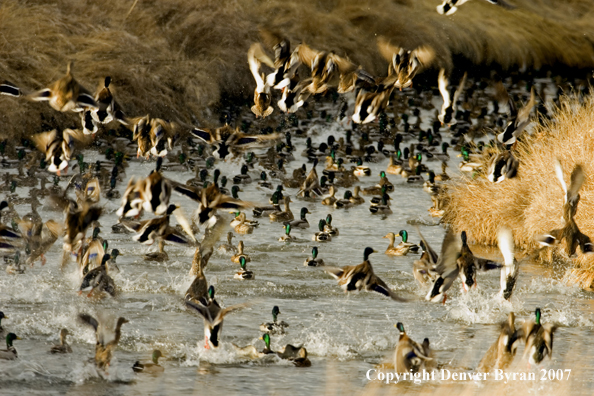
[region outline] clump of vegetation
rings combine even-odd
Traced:
[[[518,177],[498,183],[491,183],[484,177],[458,179],[449,188],[449,202],[443,218],[444,222],[450,223],[458,231],[466,230],[469,240],[484,244],[495,244],[500,225],[507,225],[512,228],[516,245],[526,251],[539,247],[533,238],[564,226],[563,214],[564,192],[555,174],[555,159],[560,160],[564,173],[564,179],[569,186],[570,174],[576,165],[581,164],[587,177],[579,193],[581,197],[575,219],[581,232],[594,239],[594,155],[594,98],[588,97],[581,102],[577,98],[561,98],[559,107],[555,109],[551,120],[535,127],[531,134],[525,133],[513,151],[520,162]],[[594,279],[594,255],[584,255],[578,250],[578,255],[568,279],[584,288],[590,288]],[[548,253],[548,258],[557,257],[570,261],[569,257],[564,253],[565,241]],[[485,168],[489,156],[485,155],[483,159]]]

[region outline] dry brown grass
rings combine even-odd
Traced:
[[[322,2],[313,0],[290,1],[139,0],[84,2],[75,0],[35,1],[5,0],[0,5],[0,79],[6,79],[30,91],[43,87],[63,74],[69,60],[75,60],[74,74],[84,86],[93,90],[107,74],[112,76],[112,85],[126,113],[131,116],[147,114],[186,123],[217,121],[217,105],[224,99],[250,100],[254,85],[246,63],[246,52],[250,43],[258,39],[258,28],[264,26],[281,31],[295,44],[303,41],[317,48],[336,51],[381,76],[388,66],[378,53],[375,43],[380,34],[396,43],[412,47],[428,43],[437,49],[439,66],[452,67],[452,54],[460,54],[477,63],[486,64],[497,63],[505,67],[524,64],[531,66],[559,63],[581,67],[594,67],[594,50],[589,37],[594,37],[594,0],[567,0],[561,3],[547,0],[511,0],[519,9],[509,12],[480,0],[467,3],[452,17],[439,16],[434,9],[440,0],[335,0]],[[33,103],[0,96],[1,136],[24,135],[52,127],[62,128],[78,125],[78,119],[73,114],[57,114],[44,103]]]
[[[564,98],[552,117],[553,121],[536,127],[532,134],[519,143],[515,152],[520,162],[518,177],[498,184],[492,183],[481,177],[474,180],[466,178],[455,181],[450,188],[450,203],[444,215],[444,221],[450,223],[459,231],[465,230],[472,241],[484,244],[495,244],[499,227],[506,224],[512,228],[516,245],[524,250],[536,248],[535,236],[563,226],[562,211],[564,192],[554,173],[554,162],[556,158],[560,159],[565,175],[565,180],[568,185],[570,174],[576,164],[582,164],[587,177],[580,192],[581,198],[575,220],[582,232],[594,239],[594,157],[594,99],[589,96],[582,105],[575,99]],[[592,255],[585,256],[580,253],[574,263],[575,267],[568,280],[586,288],[590,287],[594,278],[594,259]],[[561,250],[563,243],[555,253],[562,258],[569,259]]]

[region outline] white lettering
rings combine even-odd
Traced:
[[[446,380],[450,379],[451,375],[450,371],[446,369],[441,369],[441,380]],[[446,374],[447,372],[447,376],[446,378]]]
[[[375,372],[378,370],[373,369],[369,369],[366,374],[367,379],[370,381],[377,379],[375,378],[372,379],[370,375],[372,371],[373,372]]]

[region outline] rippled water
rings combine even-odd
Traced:
[[[10,319],[1,324],[24,339],[15,342],[20,358],[15,361],[0,361],[0,395],[33,394],[111,395],[128,394],[280,394],[285,392],[305,394],[332,393],[341,389],[350,393],[368,384],[365,373],[376,365],[390,358],[399,336],[394,324],[400,320],[414,340],[430,339],[440,364],[453,371],[473,370],[498,333],[498,324],[513,310],[519,318],[531,318],[536,307],[543,308],[543,321],[559,323],[552,361],[545,360],[543,368],[572,368],[575,374],[568,383],[534,381],[516,386],[531,394],[571,389],[571,394],[592,394],[594,373],[591,356],[593,323],[590,294],[559,281],[565,270],[535,263],[524,264],[511,303],[498,299],[499,272],[478,274],[479,288],[463,296],[456,281],[445,306],[424,301],[426,291],[417,285],[410,270],[417,255],[393,258],[383,254],[388,242],[382,236],[407,228],[411,242],[420,240],[409,219],[437,223],[426,211],[432,202],[421,186],[410,186],[399,176],[388,175],[396,187],[393,197],[393,215],[370,216],[368,203],[343,211],[295,198],[296,189],[287,190],[293,198],[292,211],[297,215],[301,207],[309,208],[311,229],[291,232],[301,240],[287,245],[277,241],[283,233],[282,226],[263,217],[253,235],[239,236],[252,260],[248,267],[256,273],[255,281],[239,281],[232,278],[239,267],[217,250],[206,268],[207,281],[216,287],[218,300],[223,306],[254,301],[253,306],[226,317],[222,345],[217,351],[203,349],[203,319],[186,309],[182,297],[192,280],[188,275],[194,249],[168,244],[169,261],[164,263],[148,262],[141,257],[147,248],[131,240],[131,235],[110,233],[120,201],[101,199],[107,213],[100,219],[102,236],[123,253],[117,260],[122,273],[114,276],[121,295],[96,302],[76,293],[80,282],[73,264],[63,274],[58,267],[61,255],[61,239],[50,249],[47,265],[28,268],[24,275],[11,276],[0,270],[0,307]],[[364,247],[370,246],[379,251],[370,258],[376,272],[394,290],[413,302],[396,303],[376,293],[345,295],[332,278],[319,269],[302,266],[313,245],[319,246],[321,259],[333,266],[360,264]],[[272,349],[288,344],[305,344],[312,362],[311,368],[298,368],[277,358],[250,361],[239,357],[230,344],[263,346],[258,326],[269,319],[272,306],[279,305],[282,319],[291,324],[285,336],[272,336]],[[99,376],[92,363],[95,336],[91,330],[76,323],[76,315],[82,311],[126,317],[130,322],[122,327],[122,338],[106,380]],[[161,360],[166,372],[161,376],[135,375],[130,368],[136,360],[146,360],[157,347],[168,357]],[[328,244],[311,242],[317,221],[330,213],[341,234]],[[49,355],[49,348],[57,342],[60,328],[69,328],[73,355]],[[330,132],[338,138],[344,134],[338,123],[321,123],[312,130],[314,143],[325,141]],[[263,192],[255,182],[242,187],[241,199],[266,203],[270,192]],[[390,391],[438,390],[444,383],[437,381],[422,385],[407,383],[383,387]],[[442,226],[420,226],[423,233],[435,250],[439,249],[444,232]],[[385,159],[371,165],[373,176],[361,179],[362,188],[375,184],[389,161]],[[155,164],[132,161],[125,177],[148,174]],[[303,163],[304,140],[294,137],[296,161],[290,162],[288,173]],[[496,383],[454,383],[477,394],[500,385]],[[229,177],[238,172],[238,163],[217,163],[217,167]],[[172,201],[182,203],[187,217],[195,207],[193,202],[174,194]],[[498,250],[474,247],[475,252],[491,258],[501,258]],[[164,172],[168,177],[183,181],[195,176],[189,172]],[[61,213],[40,209],[43,219],[62,219]],[[84,155],[89,163],[103,157],[89,150]],[[449,173],[457,173],[456,159],[451,160]],[[28,204],[17,207],[21,216],[29,211]],[[439,174],[440,162],[431,162],[430,166]],[[517,370],[525,370],[525,363],[517,359]],[[27,188],[17,188],[18,194],[27,194]],[[259,170],[253,171],[252,178],[258,180]],[[342,196],[345,190],[339,187],[337,196]],[[118,186],[122,193],[126,182]],[[69,178],[62,178],[62,188]]]

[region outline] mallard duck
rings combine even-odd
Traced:
[[[448,175],[446,171],[447,169],[447,164],[446,162],[442,162],[441,166],[442,170],[442,173],[435,176],[435,181],[446,181],[450,180],[450,176]]]
[[[322,199],[322,204],[325,205],[334,205],[334,204],[337,200],[335,197],[335,195],[336,191],[334,186],[331,186],[329,190],[328,196],[324,197],[323,201]]]
[[[15,251],[13,261],[6,268],[6,272],[11,275],[20,274],[25,274],[25,268],[22,263],[20,259],[20,250]],[[10,248],[14,249],[18,248],[10,245],[4,242],[0,242],[0,248],[4,249],[7,245],[11,247]],[[6,261],[6,256],[5,259]]]
[[[564,191],[563,219],[565,224],[562,228],[551,231],[547,234],[535,237],[541,246],[553,246],[559,244],[564,238],[566,242],[565,251],[570,258],[575,255],[578,245],[584,254],[588,254],[594,252],[594,246],[589,237],[580,231],[575,221],[575,217],[580,199],[579,191],[585,180],[586,176],[581,165],[576,165],[571,175],[571,182],[568,189],[563,177],[563,171],[558,160],[556,160],[555,171],[558,179]]]
[[[306,214],[310,214],[309,210],[307,208],[303,207],[300,212],[300,219],[291,221],[289,223],[291,226],[291,228],[298,228],[305,229],[310,227],[309,223],[307,219],[306,218]]]
[[[339,232],[338,228],[332,226],[332,215],[328,214],[325,219],[324,232],[325,232],[334,237],[338,236]]]
[[[394,88],[394,85],[387,87],[380,84],[375,92],[365,92],[364,90],[360,90],[357,95],[355,103],[355,107],[352,119],[354,123],[366,124],[374,121],[377,117],[388,105],[390,97]]]
[[[458,275],[462,282],[462,287],[464,291],[469,291],[471,287],[476,286],[476,272],[479,268],[484,271],[501,267],[501,264],[485,259],[475,257],[469,249],[467,242],[466,232],[464,230],[461,234],[462,245],[458,248],[458,242],[451,229],[447,230],[442,247],[442,252],[435,267],[436,271],[439,275],[435,281],[431,290],[425,299],[435,302],[439,302],[443,298],[444,305],[447,297],[445,293],[451,286]]]
[[[421,286],[425,286],[435,281],[438,275],[435,269],[435,264],[438,260],[438,256],[436,252],[432,250],[430,246],[426,245],[422,235],[420,245],[423,250],[420,258],[413,263],[413,275],[419,284]]]
[[[487,169],[487,179],[492,182],[499,183],[507,179],[515,178],[519,167],[519,162],[509,150],[506,150],[493,156]]]
[[[191,134],[213,147],[213,157],[219,159],[226,159],[227,156],[236,154],[245,149],[254,147],[258,148],[267,146],[274,143],[282,136],[278,133],[255,135],[249,135],[240,131],[238,126],[233,129],[227,124],[216,129],[196,128],[189,130]]]
[[[267,175],[265,171],[262,171],[260,175],[260,181],[258,182],[258,186],[262,188],[268,189],[272,189],[272,184],[268,181],[267,180]]]
[[[370,247],[364,249],[364,262],[355,266],[346,266],[341,268],[335,267],[329,267],[325,266],[323,269],[337,280],[339,285],[345,292],[365,290],[366,291],[374,291],[389,297],[393,300],[402,302],[406,300],[398,296],[387,286],[385,282],[375,275],[369,259],[370,254],[377,252]]]
[[[251,177],[248,173],[248,169],[247,165],[243,164],[240,171],[240,174],[234,176],[233,179],[233,183],[236,184],[247,184],[252,182],[252,178]]]
[[[460,162],[459,167],[460,171],[464,172],[473,173],[479,171],[482,167],[480,160],[474,158],[469,152],[467,148],[462,147],[460,156],[464,159]]]
[[[282,112],[289,113],[294,113],[303,106],[312,93],[309,89],[313,80],[310,78],[300,79],[296,72],[292,79],[290,79],[289,84],[282,91],[281,99],[279,99],[277,103]]]
[[[242,240],[241,239],[238,243],[237,248],[237,253],[232,256],[231,259],[232,262],[239,264],[241,256],[242,257],[246,258],[246,262],[251,262],[251,258],[248,255],[244,254],[244,244]]]
[[[89,271],[82,280],[79,290],[79,295],[88,290],[87,298],[91,296],[95,290],[107,293],[113,297],[116,295],[116,290],[115,283],[112,278],[108,275],[107,271],[106,262],[111,258],[110,254],[105,254],[102,259],[100,266]]]
[[[240,222],[234,228],[235,232],[239,234],[245,235],[246,234],[252,234],[254,229],[254,227],[246,222],[246,217],[245,213],[240,213],[236,218]]]
[[[316,169],[318,162],[317,158],[314,159],[312,168],[305,179],[300,189],[297,194],[300,196],[304,196],[305,192],[309,192],[310,196],[314,194],[318,196],[324,195],[320,185],[318,175]]]
[[[203,317],[204,321],[205,349],[216,348],[219,346],[223,322],[225,316],[230,313],[244,308],[248,306],[246,303],[233,305],[224,309],[223,310],[215,299],[215,288],[211,285],[208,290],[208,298],[197,303],[190,300],[185,301],[186,305],[194,310]]]
[[[502,227],[498,233],[498,245],[504,259],[501,269],[500,280],[500,294],[504,299],[509,300],[512,294],[519,275],[519,270],[520,262],[517,261],[514,256],[514,245],[513,236],[511,230],[506,227]]]
[[[199,193],[191,194],[192,199],[199,201],[199,206],[196,213],[199,223],[202,224],[208,221],[210,225],[217,219],[213,216],[216,214],[217,209],[237,210],[252,207],[252,203],[248,202],[222,194],[217,185],[213,183],[207,187],[202,189]]]
[[[437,12],[442,15],[451,15],[457,11],[457,7],[468,1],[469,0],[444,0],[443,4],[437,6]],[[516,7],[510,4],[503,0],[485,0],[492,4],[498,5],[508,10],[516,9]]]
[[[318,224],[319,232],[317,232],[313,235],[312,239],[313,241],[324,242],[328,242],[332,240],[332,236],[329,233],[325,232],[326,221],[323,219],[321,219]]]
[[[61,353],[72,353],[72,349],[70,345],[66,342],[66,338],[69,334],[68,330],[64,328],[65,329],[61,329],[60,334],[60,343],[51,347],[50,351],[52,354]]]
[[[265,333],[272,334],[285,334],[285,329],[290,325],[283,321],[278,322],[277,317],[281,312],[278,306],[273,306],[272,313],[273,321],[271,322],[264,323],[260,325],[260,330]]]
[[[212,253],[212,250],[202,248],[200,245],[196,249],[193,259],[190,271],[190,275],[195,277],[192,283],[186,292],[185,297],[186,300],[190,299],[197,302],[206,297],[207,296],[208,284],[204,274],[204,270]]]
[[[524,359],[528,358],[528,364],[540,364],[547,356],[552,360],[553,344],[553,339],[554,333],[557,329],[556,325],[549,323],[542,325],[541,322],[541,312],[540,308],[536,308],[535,313],[535,322],[525,321],[522,327],[525,344]]]
[[[394,185],[388,180],[384,171],[380,171],[380,180],[378,184],[372,187],[366,188],[362,190],[362,195],[381,195],[385,192],[390,192],[394,191]],[[386,186],[385,187],[385,191],[382,192],[382,187]]]
[[[530,122],[530,114],[536,102],[534,88],[532,86],[530,100],[526,105],[518,111],[512,98],[509,98],[510,119],[504,131],[497,136],[497,140],[504,145],[508,147],[512,145],[516,142],[517,138]]]
[[[465,73],[458,87],[455,91],[452,98],[450,97],[450,93],[448,89],[449,80],[445,75],[445,70],[441,68],[438,77],[438,87],[443,99],[443,103],[438,118],[442,125],[446,125],[450,126],[456,124],[457,120],[455,118],[458,100],[464,88],[466,81],[467,73]]]
[[[334,77],[338,77],[339,67],[337,57],[334,53],[330,52],[316,50],[303,43],[296,47],[291,56],[290,64],[290,68],[295,68],[300,63],[308,67],[311,73],[312,83],[306,88],[313,94],[321,94],[326,92],[329,84]]]
[[[407,183],[411,184],[415,184],[423,183],[424,179],[421,174],[421,168],[422,167],[418,166],[415,169],[415,173],[411,175],[408,175],[406,178]]]
[[[140,194],[143,199],[143,209],[156,215],[159,216],[165,213],[169,204],[172,188],[170,181],[163,176],[161,171],[163,160],[160,156],[157,160],[155,169],[151,172],[147,178],[140,182],[136,188],[145,190]]]
[[[363,166],[362,161],[360,158],[357,160],[357,164],[356,167],[353,167],[353,174],[356,176],[362,176],[360,177],[367,176],[371,176],[371,169],[367,166]]]
[[[353,205],[359,205],[364,203],[365,202],[364,198],[360,197],[360,187],[355,185],[352,195],[348,198]]]
[[[294,216],[290,209],[290,205],[289,207],[290,202],[292,202],[290,198],[286,196],[285,198],[284,196],[284,211],[278,212],[274,212],[269,214],[269,217],[272,222],[288,222],[293,220]]]
[[[251,280],[255,279],[255,274],[251,271],[247,270],[246,265],[246,261],[245,257],[240,257],[240,260],[239,258],[241,269],[234,275],[234,279],[245,280]]]
[[[225,244],[226,243],[221,244],[218,248],[219,250],[224,252],[233,254],[237,253],[237,249],[232,243],[232,239],[234,236],[233,232],[229,231],[227,235],[227,243]]]
[[[290,235],[290,232],[292,228],[290,223],[287,223],[283,225],[283,227],[285,231],[285,235],[281,236],[279,239],[280,242],[292,242],[297,241],[297,238],[293,236]]]
[[[72,111],[79,112],[86,108],[91,108],[96,109],[98,106],[92,95],[75,80],[72,74],[72,70],[73,62],[69,62],[67,66],[67,71],[65,76],[54,82],[46,88],[28,95],[27,97],[34,101],[49,101],[50,106],[56,110],[61,112]]]
[[[494,369],[506,370],[511,364],[516,353],[519,342],[522,340],[522,330],[515,327],[515,316],[513,312],[508,313],[508,319],[500,324],[500,330],[497,340],[491,345],[478,365],[477,371],[482,372],[490,372]]]
[[[62,172],[67,173],[68,169],[68,162],[73,156],[74,150],[77,143],[82,144],[86,141],[83,133],[78,130],[67,129],[63,130],[61,134],[55,129],[51,131],[35,134],[31,136],[31,138],[40,152],[45,153],[45,160],[49,165],[46,169],[60,176]]]
[[[152,354],[151,362],[144,362],[136,361],[132,367],[134,372],[139,373],[147,373],[152,374],[164,372],[164,368],[159,364],[158,359],[164,357],[160,350],[154,350]]]
[[[95,121],[104,124],[108,124],[114,119],[127,126],[126,118],[119,105],[115,100],[109,87],[111,83],[111,76],[105,77],[103,86],[96,93],[94,98],[97,105],[96,109],[91,110],[90,114]]]
[[[416,373],[425,368],[425,363],[434,360],[427,352],[430,352],[428,339],[421,345],[411,339],[406,333],[402,323],[398,322],[395,326],[400,332],[399,340],[395,350],[394,359],[394,369],[396,373]]]
[[[175,228],[169,225],[170,217],[179,207],[173,204],[168,206],[167,211],[163,216],[154,218],[149,220],[145,220],[140,222],[122,218],[121,223],[131,230],[137,233],[133,238],[134,240],[144,244],[151,245],[156,241],[166,240],[172,242],[183,244],[187,244],[190,243],[189,239]],[[193,239],[193,235],[191,229],[185,232]],[[179,218],[181,218],[181,214],[178,214]],[[183,221],[179,223],[185,223]]]
[[[389,202],[390,199],[388,195],[384,194],[381,198],[381,202],[377,204],[376,204],[372,202],[369,208],[370,212],[373,214],[382,214],[384,215],[393,213],[390,207]]]
[[[335,201],[333,206],[337,209],[344,209],[349,208],[356,205],[349,199],[352,198],[352,192],[348,190],[344,192],[344,197],[343,199],[339,199]]]
[[[128,125],[132,125],[133,135],[132,140],[137,142],[137,159],[141,156],[147,159],[149,158],[152,146],[151,133],[152,128],[150,116],[147,113],[147,115],[128,120]]]
[[[396,236],[393,232],[388,233],[387,235],[383,237],[389,239],[390,243],[388,247],[385,252],[386,255],[401,256],[407,255],[411,251],[416,253],[419,247],[415,244],[409,243],[407,241],[408,234],[405,230],[401,230],[398,235],[402,237],[400,244],[395,247],[394,244]]]
[[[401,90],[408,87],[412,86],[412,80],[417,73],[427,67],[435,57],[435,52],[431,47],[424,45],[411,50],[406,50],[403,48],[393,45],[383,37],[379,37],[377,42],[380,53],[390,64],[388,70],[388,78],[382,84],[392,84]]]
[[[1,349],[0,352],[0,359],[7,360],[13,360],[17,358],[18,354],[16,349],[13,345],[13,341],[17,340],[21,340],[21,338],[17,336],[13,333],[8,333],[6,336],[6,341],[7,349]]]
[[[81,323],[92,327],[96,334],[95,361],[95,365],[100,369],[105,370],[109,367],[113,353],[119,342],[121,337],[121,326],[129,321],[123,317],[119,317],[117,321],[113,337],[107,337],[106,331],[106,327],[101,325],[96,319],[89,315],[81,312],[78,316],[78,318]]]
[[[261,354],[275,354],[282,359],[291,361],[296,367],[310,367],[311,363],[307,357],[307,350],[303,347],[296,347],[290,344],[288,344],[284,347],[282,351],[276,352],[272,351],[270,347],[270,333],[265,333],[260,339],[265,342],[265,348]]]
[[[254,114],[258,117],[266,118],[268,116],[275,110],[270,106],[271,100],[271,88],[260,73],[260,66],[262,61],[263,62],[274,69],[274,65],[265,53],[259,43],[253,43],[248,51],[248,62],[250,70],[256,82],[256,87],[254,91],[254,105],[251,109]]]
[[[0,312],[0,337],[4,338],[7,334],[7,331],[2,327],[1,323],[2,319],[9,319],[1,310]]]
[[[315,267],[324,265],[324,260],[320,258],[318,258],[318,247],[314,246],[312,249],[312,256],[304,261],[304,266],[311,266]]]
[[[403,163],[401,157],[402,153],[400,149],[399,148],[396,152],[397,158],[395,161],[392,155],[389,158],[389,163],[386,169],[386,173],[397,175],[400,175],[403,169],[402,164]]]

